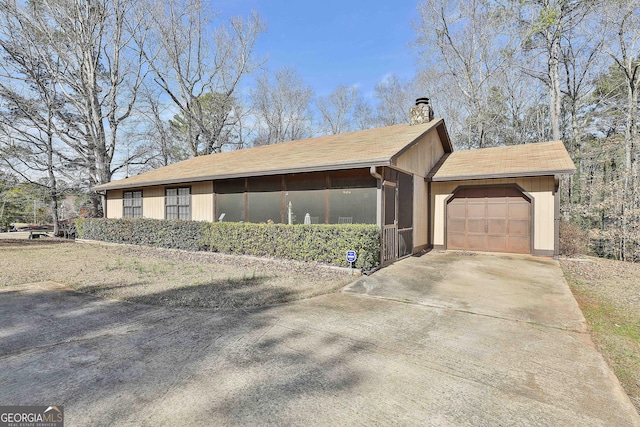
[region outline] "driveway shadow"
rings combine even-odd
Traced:
[[[206,425],[255,424],[269,420],[275,424],[286,424],[296,403],[318,396],[348,390],[360,381],[359,368],[350,365],[351,355],[364,347],[347,339],[328,338],[326,334],[308,335],[278,325],[279,318],[270,314],[268,307],[248,310],[207,310],[175,309],[115,301],[71,291],[53,283],[34,285],[0,289],[0,310],[2,314],[0,360],[0,400],[6,405],[35,405],[44,402],[64,405],[69,425],[114,425],[123,424],[146,425],[167,424],[167,413],[180,423]],[[164,296],[188,297],[188,290],[177,289]],[[162,299],[163,292],[154,296]]]

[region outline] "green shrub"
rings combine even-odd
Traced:
[[[348,266],[345,256],[347,250],[355,250],[358,256],[355,267],[367,270],[379,265],[380,229],[374,225],[345,224],[335,225],[297,225],[205,222],[172,220],[136,219],[81,219],[76,222],[76,227],[79,238],[85,239],[197,251],[202,250],[232,254],[274,257],[304,261],[312,261],[340,266]]]

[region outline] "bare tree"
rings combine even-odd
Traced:
[[[0,2],[0,11],[20,23],[19,33],[26,38],[37,36],[39,41],[51,53],[43,65],[55,83],[56,89],[65,102],[65,113],[58,116],[61,122],[55,129],[55,136],[68,146],[67,161],[78,165],[87,171],[89,186],[109,182],[114,172],[129,163],[131,158],[114,164],[116,150],[120,142],[119,130],[130,117],[137,99],[136,94],[144,78],[144,66],[139,49],[135,51],[132,39],[134,34],[145,34],[145,30],[133,19],[135,2],[128,0],[42,0],[24,5],[11,1]],[[93,195],[93,215],[97,215],[99,208],[99,198]]]
[[[529,61],[522,61],[520,67],[524,72],[542,82],[548,88],[549,102],[549,119],[552,139],[562,139],[561,124],[563,110],[562,73],[563,49],[567,40],[572,40],[572,33],[591,11],[592,2],[587,2],[579,0],[537,0],[526,2],[508,0],[515,14],[522,40],[522,45]]]
[[[324,133],[336,134],[352,130],[354,126],[354,115],[359,107],[363,103],[362,96],[357,88],[353,86],[339,85],[336,89],[327,96],[318,98],[316,102],[316,106],[320,113],[322,118],[321,129]]]
[[[11,170],[28,182],[46,188],[50,199],[55,235],[59,230],[58,207],[59,192],[57,175],[61,165],[56,151],[60,148],[55,136],[55,129],[60,113],[64,108],[64,102],[57,92],[55,82],[44,63],[48,60],[48,52],[32,32],[25,35],[20,32],[21,24],[26,24],[4,15],[1,22],[0,49],[5,60],[0,64],[0,125],[0,157]]]
[[[448,113],[447,118],[454,123],[454,134],[464,138],[466,148],[481,147],[507,142],[495,132],[509,126],[509,121],[513,122],[519,119],[522,107],[521,100],[512,98],[513,92],[505,89],[507,85],[518,81],[512,78],[513,40],[504,30],[506,18],[492,3],[479,0],[461,1],[426,0],[419,4],[420,22],[415,26],[419,36],[417,42],[425,69],[421,77],[423,81],[431,81],[434,86],[434,101],[445,105]],[[436,89],[446,87],[447,91]]]
[[[226,26],[218,26],[212,32],[212,19],[204,0],[171,0],[167,1],[149,0],[148,7],[153,49],[143,50],[153,72],[155,81],[165,94],[178,109],[181,117],[184,137],[193,156],[218,152],[227,144],[236,142],[228,139],[229,128],[237,125],[238,115],[234,109],[234,96],[242,78],[261,64],[254,56],[255,43],[265,26],[256,12],[248,20],[233,17]]]
[[[640,87],[640,4],[636,1],[626,0],[610,3],[603,18],[603,26],[610,28],[606,45],[605,43],[607,53],[613,61],[618,71],[620,71],[623,78],[626,93],[625,116],[625,167],[630,171],[634,160],[634,144],[637,138],[638,94]]]
[[[631,253],[635,252],[640,243],[629,238],[632,228],[636,227],[639,220],[638,210],[640,210],[639,191],[638,144],[637,126],[638,118],[638,93],[640,89],[640,4],[636,1],[626,0],[611,3],[604,14],[605,26],[610,28],[606,45],[609,56],[613,59],[615,67],[623,79],[626,94],[625,113],[624,158],[624,190],[619,213],[622,221],[622,230],[623,234],[620,240],[622,259],[626,259]]]
[[[599,25],[596,18],[598,10],[592,13],[581,15],[581,20],[570,27],[568,33],[563,34],[563,39],[561,56],[565,82],[562,88],[562,93],[564,98],[565,110],[568,116],[568,123],[564,126],[570,129],[570,132],[565,132],[570,139],[569,149],[570,153],[579,158],[586,126],[590,122],[592,109],[587,108],[593,99],[591,95],[594,90],[598,72],[602,69],[602,50],[604,43],[604,28]]]
[[[260,125],[257,136],[254,141],[254,145],[265,145],[305,138],[311,136],[311,124],[312,118],[310,110],[310,105],[313,95],[312,89],[305,85],[295,69],[285,68],[276,71],[272,82],[270,76],[266,72],[257,79],[257,86],[252,92],[253,107]]]
[[[412,83],[400,79],[397,75],[393,74],[384,79],[375,86],[375,97],[378,102],[376,107],[377,115],[376,120],[384,126],[389,126],[404,123],[408,123],[409,119],[408,114],[409,109],[416,97],[412,87]]]
[[[137,149],[145,152],[138,157],[147,161],[142,166],[142,170],[149,168],[157,168],[181,161],[189,157],[189,153],[186,146],[176,139],[172,133],[170,126],[170,120],[175,110],[174,105],[162,102],[161,89],[151,81],[151,84],[145,84],[140,95],[140,102],[136,109],[141,122],[133,138],[140,141]]]
[[[356,130],[360,130],[369,129],[375,127],[376,123],[376,118],[375,118],[372,106],[364,100],[357,103],[354,108],[353,115],[354,125]]]

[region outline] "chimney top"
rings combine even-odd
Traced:
[[[434,119],[434,113],[432,108],[430,105],[429,98],[426,97],[416,98],[415,106],[411,107],[409,112],[410,120],[410,125],[415,125],[427,123]]]

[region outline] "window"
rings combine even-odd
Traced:
[[[142,191],[125,191],[123,195],[123,217],[128,218],[142,218]]]
[[[191,216],[190,203],[190,187],[184,187],[182,188],[167,188],[165,195],[165,218],[170,220],[173,219],[177,219],[190,220]]]

